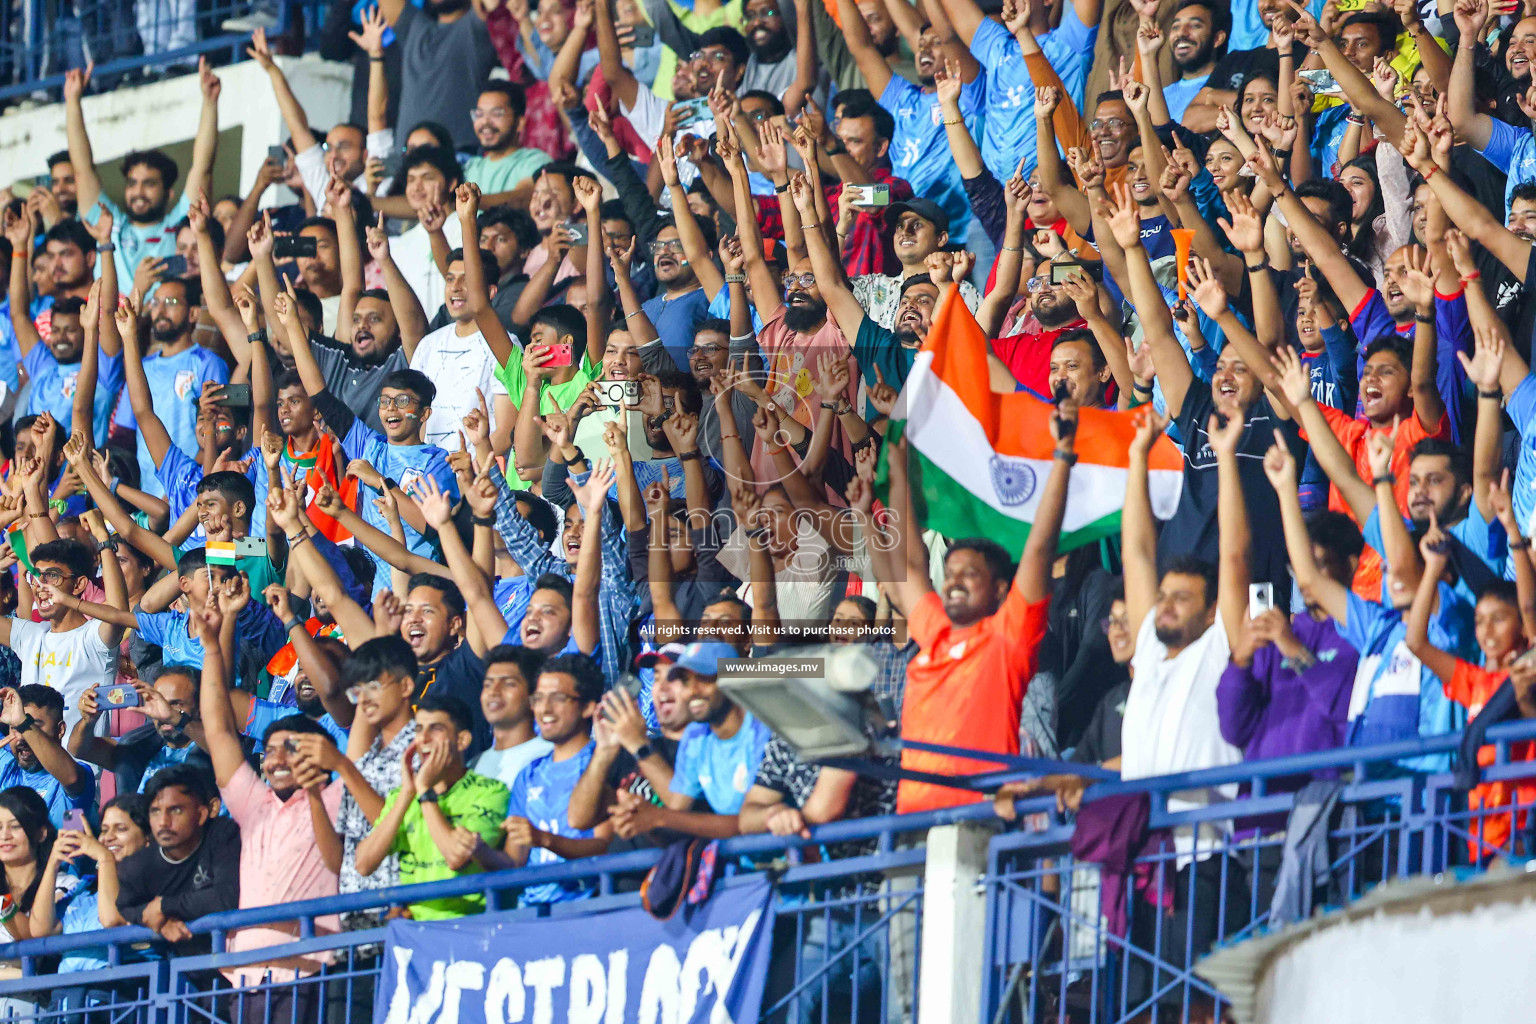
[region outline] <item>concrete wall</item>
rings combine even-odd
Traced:
[[[132,150],[151,148],[165,151],[186,173],[201,107],[201,93],[196,75],[187,76],[85,98],[83,107],[99,173],[108,194],[120,198],[122,181],[117,161]],[[217,70],[223,84],[219,106],[220,137],[209,197],[243,193],[251,187],[269,146],[281,143],[288,135],[265,72],[252,60]],[[46,157],[67,148],[64,108],[59,104],[9,112],[0,120],[0,182],[31,181],[46,171]],[[323,129],[346,116],[349,106],[352,66],[324,61],[313,54],[300,58],[278,58],[312,125]],[[285,188],[268,192],[267,201],[288,200]]]

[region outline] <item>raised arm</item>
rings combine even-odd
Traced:
[[[1295,460],[1280,431],[1275,430],[1275,443],[1265,454],[1264,469],[1278,496],[1286,547],[1297,584],[1306,601],[1316,605],[1342,625],[1347,621],[1349,589],[1320,570],[1314,558],[1311,541],[1299,497]]]
[[[678,174],[673,139],[664,133],[658,140],[656,155],[663,181],[671,196],[673,216],[685,254],[697,277],[706,297],[713,300],[724,285],[724,280],[687,201],[687,190],[681,186]]]
[[[1487,147],[1495,131],[1494,119],[1479,109],[1475,81],[1477,50],[1490,10],[1488,0],[1458,0],[1454,7],[1454,20],[1459,33],[1458,46],[1452,65],[1448,88],[1446,93],[1449,119],[1459,135],[1474,149],[1481,150]]]
[[[1181,409],[1194,375],[1184,351],[1174,334],[1172,316],[1154,277],[1147,252],[1141,243],[1139,213],[1126,185],[1118,184],[1111,202],[1101,206],[1100,212],[1107,220],[1115,241],[1124,252],[1130,284],[1129,296],[1141,319],[1145,336],[1143,344],[1152,344],[1152,355],[1170,414],[1176,417]]]
[[[77,208],[83,211],[93,208],[101,195],[101,183],[96,171],[93,151],[86,127],[82,105],[83,93],[90,80],[90,66],[83,70],[75,69],[66,72],[63,94],[65,105],[65,126],[70,162],[76,176]]]
[[[277,66],[268,46],[265,29],[257,28],[253,34],[251,45],[246,48],[246,53],[267,73],[278,107],[292,140],[295,153],[303,153],[319,144],[310,127],[303,107],[294,94],[282,70]]]
[[[212,72],[205,57],[199,57],[199,74],[203,99],[198,127],[193,146],[191,163],[183,186],[184,194],[195,197],[206,190],[217,149],[218,127],[218,102],[221,91],[221,80]]]
[[[1429,621],[1438,604],[1438,588],[1448,562],[1449,540],[1441,529],[1435,513],[1431,510],[1429,528],[1418,545],[1426,566],[1416,588],[1413,602],[1406,617],[1406,632],[1404,641],[1410,651],[1447,686],[1452,683],[1459,658],[1431,644],[1428,634]]]
[[[602,607],[599,598],[603,557],[603,523],[606,513],[607,493],[617,479],[611,462],[593,466],[586,482],[573,488],[583,511],[583,535],[573,584],[571,618],[571,635],[581,653],[591,654],[596,651],[601,638],[601,623]]]
[[[380,213],[376,225],[370,225],[366,232],[366,242],[369,254],[376,262],[383,275],[390,305],[395,314],[399,328],[403,353],[408,361],[412,358],[418,344],[428,331],[428,319],[413,288],[406,280],[391,256],[387,235],[384,228],[384,216]],[[350,331],[350,323],[340,329]],[[472,236],[478,239],[478,231]]]
[[[1348,506],[1357,523],[1364,524],[1376,503],[1375,493],[1370,484],[1360,479],[1353,459],[1338,440],[1327,418],[1311,393],[1309,372],[1293,349],[1283,345],[1276,353],[1273,360],[1281,395],[1292,410],[1292,416],[1305,430],[1313,454]]]
[[[843,30],[843,39],[870,91],[878,101],[889,84],[893,75],[884,57],[874,45],[867,23],[853,0],[836,0],[838,20]]]
[[[228,695],[228,678],[219,639],[225,616],[211,591],[208,604],[192,610],[191,617],[204,650],[204,661],[201,674],[199,706],[207,751],[213,763],[217,784],[222,787],[229,784],[245,761],[240,744],[239,731]]]
[[[466,637],[477,657],[483,657],[486,651],[500,642],[507,630],[506,620],[497,606],[488,581],[473,559],[453,522],[450,499],[433,478],[424,476],[414,487],[414,494],[429,525],[436,531],[448,565],[463,595],[468,615]],[[475,481],[489,484],[488,474],[491,463],[487,460],[486,465]]]
[[[1250,579],[1250,557],[1251,536],[1239,464],[1239,451],[1246,424],[1241,416],[1223,416],[1219,413],[1212,416],[1207,428],[1209,441],[1217,456],[1218,480],[1218,529],[1221,540],[1218,567],[1218,607],[1229,642],[1234,648],[1238,647],[1243,624],[1247,616],[1247,597]]]
[[[456,210],[466,244],[463,248],[463,261],[468,303],[475,316],[475,322],[489,346],[498,366],[504,366],[514,353],[514,348],[503,324],[492,306],[478,239],[477,215],[480,196],[478,185],[461,184],[455,192]]]
[[[1140,422],[1129,452],[1126,498],[1122,518],[1122,555],[1125,598],[1133,636],[1156,604],[1159,586],[1156,561],[1156,537],[1148,481],[1148,461],[1151,448],[1167,427],[1168,421],[1149,408]]]
[[[624,62],[610,5],[598,2],[595,6],[595,24],[601,67],[604,79],[611,87],[624,108],[633,109],[641,86],[639,82]]]

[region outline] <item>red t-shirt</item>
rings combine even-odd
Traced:
[[[1529,780],[1511,780],[1480,783],[1469,792],[1468,805],[1474,816],[1468,823],[1469,847],[1473,861],[1506,847],[1512,830],[1512,817],[1518,817],[1518,828],[1524,828],[1526,812],[1521,811],[1516,815],[1488,813],[1479,818],[1477,814],[1480,809],[1503,807],[1517,802],[1527,806],[1536,801],[1536,778]],[[1506,670],[1492,671],[1458,659],[1452,681],[1443,687],[1447,698],[1468,708],[1469,716],[1475,718],[1486,702],[1508,677]],[[1509,758],[1513,761],[1536,761],[1536,741],[1511,742]],[[1492,765],[1496,759],[1496,749],[1492,744],[1479,747],[1477,758],[1479,766]]]

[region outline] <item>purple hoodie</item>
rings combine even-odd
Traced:
[[[1318,622],[1305,612],[1292,617],[1291,626],[1299,641],[1318,658],[1316,665],[1298,675],[1273,644],[1257,649],[1249,669],[1230,663],[1217,686],[1218,711],[1224,740],[1243,749],[1245,760],[1259,760],[1344,746],[1348,710],[1359,654],[1339,633],[1332,618]]]

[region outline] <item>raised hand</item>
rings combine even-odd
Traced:
[[[1128,186],[1119,182],[1113,188],[1107,199],[1099,202],[1099,211],[1108,223],[1115,241],[1124,249],[1129,251],[1140,247],[1140,215],[1138,207],[1133,200]]]
[[[384,35],[390,24],[376,4],[367,8],[361,13],[361,32],[348,32],[348,37],[371,58],[383,57],[385,47],[384,42]]]
[[[451,524],[452,516],[452,500],[437,482],[435,478],[424,476],[411,485],[410,496],[416,501],[425,520],[436,529],[440,531]]]
[[[1266,452],[1263,462],[1263,467],[1266,475],[1277,492],[1284,493],[1295,490],[1297,486],[1296,461],[1285,441],[1283,434],[1277,428],[1274,432],[1275,443]]]
[[[1141,407],[1146,410],[1137,420],[1137,430],[1129,449],[1130,454],[1145,459],[1156,439],[1164,433],[1169,422],[1168,418],[1158,413],[1152,405]]]
[[[1503,324],[1495,321],[1495,326],[1473,324],[1475,344],[1473,357],[1460,350],[1456,354],[1469,379],[1479,391],[1491,393],[1500,391],[1500,372],[1506,347]]]
[[[1228,295],[1208,260],[1200,257],[1192,257],[1189,263],[1187,272],[1188,294],[1206,315],[1214,319],[1228,308]]]
[[[592,469],[585,483],[573,486],[573,491],[581,505],[585,516],[601,516],[608,493],[615,483],[617,478],[613,462],[605,460],[593,464]]]
[[[963,87],[961,63],[946,58],[941,68],[936,69],[934,77],[937,98],[944,109],[958,109],[961,94]]]

